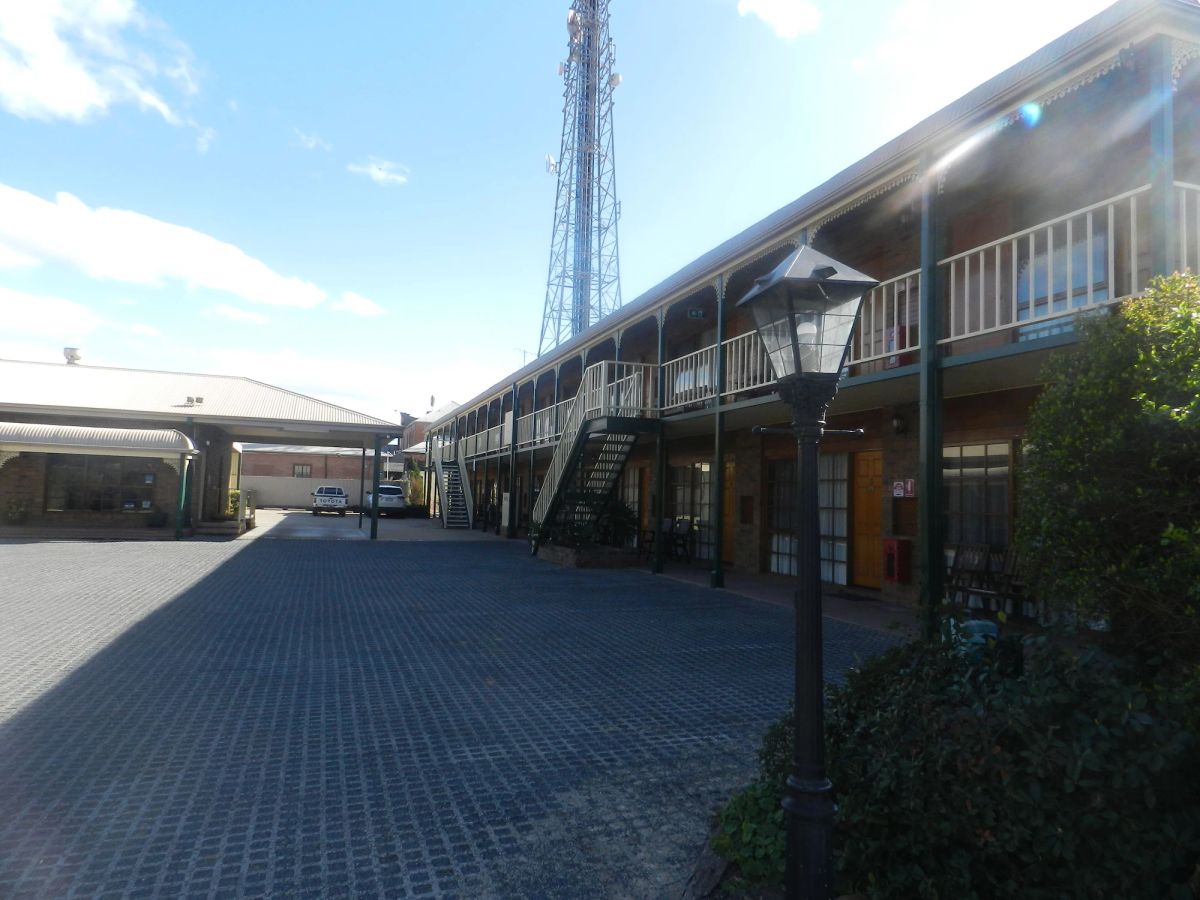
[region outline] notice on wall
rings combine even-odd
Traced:
[[[908,478],[903,482],[904,489],[903,496],[910,498],[915,497],[915,478]]]
[[[901,480],[902,481],[894,481],[892,487],[892,496],[895,498],[905,497],[905,482]]]

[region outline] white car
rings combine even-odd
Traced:
[[[379,486],[379,515],[397,515],[401,517],[406,516],[406,500],[405,491],[402,486],[384,484]],[[370,514],[373,508],[373,493],[367,493],[363,512]]]
[[[345,490],[340,486],[319,486],[312,494],[312,504],[311,511],[314,516],[322,512],[335,512],[341,516],[345,516],[349,505],[349,498]]]

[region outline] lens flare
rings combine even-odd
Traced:
[[[1042,116],[1042,106],[1034,101],[1023,105],[1020,110],[1020,120],[1029,128],[1033,128],[1037,126]]]

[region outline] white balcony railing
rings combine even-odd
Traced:
[[[854,364],[887,358],[919,349],[919,319],[920,271],[916,270],[881,283],[864,297],[860,314],[851,343],[849,363]]]
[[[522,448],[541,445],[555,441],[559,436],[566,409],[570,400],[529,413],[517,420],[517,436],[518,446]]]
[[[1142,285],[1139,233],[1139,200],[1150,188],[1145,186],[940,261],[945,284],[942,343],[1055,319],[1138,292]]]
[[[1044,323],[1139,292],[1148,278],[1147,185],[939,261],[943,330],[938,344],[1014,329],[1019,341],[1025,327],[1040,333]],[[658,366],[603,361],[587,368],[577,396],[518,418],[515,424],[515,441],[522,448],[556,444],[582,421],[600,416],[657,416],[708,401],[717,395],[718,346],[714,344],[662,364],[664,394],[657,397]],[[919,327],[920,271],[911,271],[881,283],[865,297],[849,355],[850,364],[875,361],[922,349]],[[776,380],[756,331],[725,340],[725,380],[719,391],[722,398],[771,386]],[[1200,184],[1175,183],[1180,268],[1200,269]],[[513,437],[503,425],[458,439],[464,459],[502,451]],[[433,448],[446,461],[454,459],[454,443],[444,436]]]
[[[761,338],[756,331],[746,333],[724,341],[726,357],[726,376],[723,395],[730,395],[774,384],[775,376]]]
[[[1177,266],[1178,270],[1190,269],[1193,273],[1200,272],[1200,186],[1176,181],[1177,197],[1177,228],[1179,240],[1179,248]]]
[[[716,344],[664,363],[665,377],[665,392],[663,412],[707,400],[716,395],[717,348]]]

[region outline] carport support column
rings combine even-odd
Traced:
[[[944,516],[942,508],[943,480],[943,375],[937,342],[941,332],[939,273],[937,262],[943,256],[944,232],[938,192],[939,174],[930,169],[928,157],[923,167],[920,232],[921,273],[919,302],[921,354],[920,375],[919,495],[918,512],[922,567],[920,610],[923,636],[931,641],[937,634],[940,608],[944,599]]]
[[[666,350],[665,327],[665,310],[659,310],[657,317],[658,332],[657,349],[657,393],[660,410],[660,416],[656,438],[655,453],[656,457],[655,474],[655,489],[651,504],[652,526],[655,534],[652,573],[662,573],[664,569],[664,544],[669,535],[662,531],[662,523],[666,514],[664,501],[666,494],[666,464],[665,427],[661,418],[661,409],[665,396],[665,360]]]
[[[517,535],[517,514],[518,502],[516,494],[517,467],[518,386],[515,381],[512,386],[512,423],[510,435],[508,482],[509,503],[508,508],[508,520],[505,524],[506,528],[506,539],[514,539]]]
[[[364,511],[365,495],[366,459],[366,447],[362,447],[360,471],[360,494],[358,527],[361,531]]]
[[[717,344],[714,407],[714,476],[711,482],[710,513],[710,525],[713,529],[713,565],[710,575],[710,588],[724,588],[723,553],[725,470],[724,414],[722,410],[723,390],[726,378],[725,321],[725,295],[726,287],[725,276],[721,274],[714,285],[717,297]]]
[[[380,462],[384,440],[384,436],[376,434],[374,438],[374,460],[372,472],[372,498],[371,519],[370,540],[376,540],[378,533],[378,517],[380,474]]]
[[[189,458],[181,454],[179,462],[178,494],[175,515],[175,540],[182,539],[184,515],[186,506],[187,478]]]

